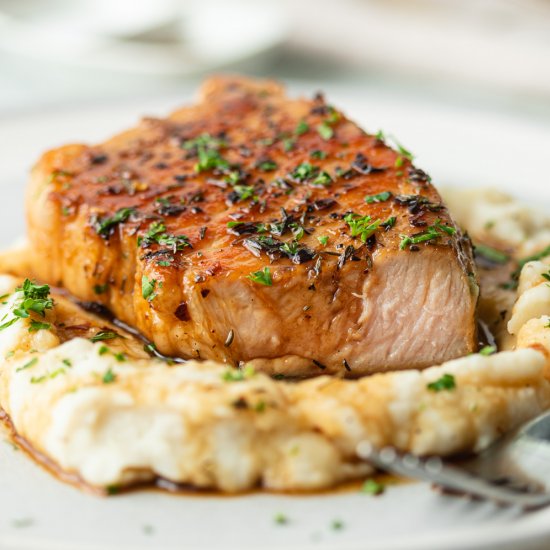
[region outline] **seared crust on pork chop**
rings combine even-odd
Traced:
[[[386,145],[382,136],[368,135],[321,98],[289,100],[276,82],[232,78],[212,78],[204,85],[199,104],[179,110],[166,119],[144,119],[138,126],[98,146],[70,145],[46,153],[34,168],[26,201],[34,273],[44,281],[64,287],[81,300],[101,303],[122,320],[142,332],[164,354],[230,362],[251,361],[256,368],[272,374],[303,375],[334,373],[353,376],[400,368],[421,368],[466,354],[475,348],[475,311],[477,292],[469,245],[460,234],[427,175],[412,165],[410,154],[400,146],[396,152]]]

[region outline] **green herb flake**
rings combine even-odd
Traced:
[[[94,285],[93,289],[95,294],[99,295],[104,293],[108,290],[109,286],[106,282],[105,284],[98,284]]]
[[[100,331],[89,339],[91,342],[95,342],[109,340],[114,339],[120,337],[120,335],[115,332],[111,331]]]
[[[155,530],[153,526],[148,524],[142,526],[142,530],[144,534],[149,536],[154,534]]]
[[[431,391],[437,392],[445,390],[452,390],[456,387],[455,380],[454,376],[450,374],[445,374],[437,380],[431,383],[427,384],[427,389]]]
[[[327,141],[331,139],[334,135],[334,131],[332,127],[326,122],[322,122],[321,124],[317,126],[317,131],[323,140]]]
[[[343,529],[344,527],[344,522],[338,519],[336,519],[331,522],[331,529],[335,531],[339,531]]]
[[[325,235],[323,236],[318,236],[317,238],[321,245],[322,244],[324,246],[328,245],[329,237]]]
[[[108,347],[105,345],[101,345],[98,350],[98,355],[103,355],[109,352],[110,351]]]
[[[286,152],[290,152],[294,147],[296,143],[296,139],[294,138],[285,138],[282,143],[283,143],[283,150]]]
[[[222,375],[222,380],[226,382],[238,382],[246,380],[252,378],[256,373],[254,368],[250,365],[246,365],[243,369],[232,368],[228,368]]]
[[[443,225],[439,219],[434,224],[430,226],[423,232],[413,236],[401,235],[400,249],[405,250],[407,246],[416,245],[425,242],[437,240],[446,235],[454,235],[457,231],[452,227]]]
[[[286,525],[290,522],[289,521],[288,517],[283,513],[277,513],[274,517],[274,522],[278,525]]]
[[[311,182],[313,185],[326,186],[330,185],[332,183],[332,179],[330,175],[325,171],[321,171]]]
[[[298,124],[295,129],[294,133],[299,136],[305,134],[309,129],[309,125],[303,120],[298,123]]]
[[[388,230],[394,226],[397,220],[396,217],[392,216],[385,221],[380,224],[380,226],[387,230]]]
[[[26,363],[20,367],[19,366],[16,370],[16,372],[19,372],[28,369],[32,367],[38,363],[38,358],[36,357],[34,357]]]
[[[269,269],[270,268],[266,267],[262,270],[258,271],[248,274],[247,278],[256,283],[261,284],[267,286],[272,286],[272,277]]]
[[[147,231],[143,236],[138,237],[137,241],[137,245],[143,248],[147,248],[155,243],[161,246],[169,247],[174,252],[182,250],[186,247],[192,247],[187,236],[183,235],[174,235],[166,232],[166,227],[163,221],[153,221]]]
[[[319,150],[315,150],[310,153],[310,157],[313,159],[323,160],[324,159],[327,157],[327,153],[325,151]]]
[[[31,518],[18,518],[11,521],[11,523],[12,527],[17,528],[27,528],[32,526],[36,522]]]
[[[252,198],[256,201],[255,191],[253,186],[247,185],[236,185],[232,188],[238,200],[243,201]]]
[[[30,324],[28,331],[31,332],[36,332],[40,330],[47,330],[51,328],[51,324],[50,323],[40,322],[33,319],[31,319]]]
[[[270,160],[266,160],[266,161],[261,162],[258,166],[259,169],[265,172],[273,171],[277,169],[277,165],[274,161]]]
[[[510,259],[509,255],[501,251],[485,245],[479,243],[474,245],[474,250],[476,255],[479,255],[492,262],[496,263],[503,264],[507,263]]]
[[[492,345],[487,345],[480,349],[478,353],[483,356],[489,356],[497,352],[497,350],[496,346]]]
[[[155,293],[155,288],[157,283],[156,279],[148,279],[146,275],[142,275],[142,297],[150,302],[158,295]]]
[[[117,376],[114,372],[111,367],[109,367],[102,377],[102,381],[104,384],[108,384],[112,383],[116,381]]]
[[[70,359],[66,358],[64,358],[63,360],[62,358],[62,362],[65,366],[69,367],[72,367],[72,363]]]
[[[135,209],[126,207],[118,210],[113,216],[94,219],[92,220],[92,224],[99,236],[108,237],[113,229],[118,225],[127,222],[131,215],[135,213]]]
[[[370,495],[375,496],[379,495],[383,493],[385,489],[385,485],[379,482],[372,478],[368,478],[363,484],[361,488],[361,492]]]
[[[378,203],[386,201],[392,197],[392,193],[388,191],[385,191],[378,194],[366,196],[364,200],[368,204]]]
[[[353,213],[349,213],[344,217],[344,221],[347,223],[351,230],[351,236],[354,237],[360,236],[363,243],[377,230],[382,221],[378,219],[373,221],[371,217],[367,215],[365,216],[360,216]]]

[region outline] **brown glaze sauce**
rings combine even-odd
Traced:
[[[6,412],[0,408],[0,426],[5,428],[7,438],[16,448],[21,450],[38,465],[59,480],[87,493],[97,496],[111,496],[119,494],[126,494],[141,491],[158,491],[170,495],[188,497],[225,497],[229,498],[240,497],[260,493],[275,494],[289,496],[315,496],[348,493],[360,492],[364,479],[346,481],[328,489],[292,491],[278,491],[266,489],[259,486],[253,489],[236,493],[225,493],[219,490],[198,488],[188,484],[182,484],[173,482],[161,477],[157,477],[149,481],[134,483],[130,486],[101,488],[94,486],[86,482],[77,474],[65,471],[52,460],[42,453],[34,448],[30,442],[18,434]],[[377,473],[368,477],[376,481],[385,487],[403,484],[412,482],[412,480],[391,474]]]

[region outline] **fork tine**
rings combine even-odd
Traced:
[[[452,490],[497,502],[504,505],[514,505],[526,509],[533,509],[542,507],[550,504],[550,494],[521,492],[518,487],[509,487],[509,483],[503,484],[476,476],[466,471],[444,463],[439,457],[422,458],[408,453],[401,453],[389,446],[378,451],[368,444],[360,444],[357,449],[358,455],[380,469],[404,476],[431,482]]]

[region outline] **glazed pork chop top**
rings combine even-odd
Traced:
[[[98,146],[70,145],[47,152],[35,166],[27,196],[27,210],[34,271],[40,279],[66,288],[81,301],[98,302],[151,340],[159,351],[167,355],[220,360],[235,364],[245,361],[271,374],[298,376],[335,372],[349,377],[400,368],[420,368],[468,353],[475,348],[475,311],[477,291],[469,246],[459,232],[427,175],[412,165],[410,154],[400,146],[391,150],[382,135],[368,135],[318,95],[311,100],[287,98],[275,82],[221,77],[206,81],[197,104],[177,111],[166,119],[144,119],[138,126]]]

